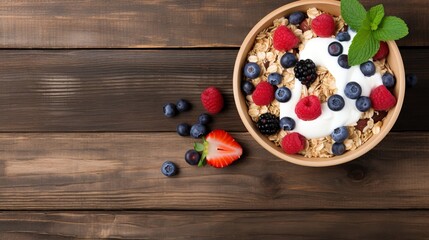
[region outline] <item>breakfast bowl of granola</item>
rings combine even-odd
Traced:
[[[337,165],[356,159],[374,148],[389,132],[398,118],[403,102],[405,90],[405,75],[402,59],[398,48],[394,41],[406,35],[408,30],[404,22],[396,17],[384,16],[383,5],[376,5],[367,11],[357,0],[303,0],[290,3],[273,11],[257,23],[243,41],[235,62],[233,77],[233,90],[235,103],[241,120],[253,138],[264,148],[277,157],[298,165],[318,167]],[[392,29],[393,25],[403,27],[398,29]]]

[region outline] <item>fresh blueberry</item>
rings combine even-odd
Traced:
[[[305,18],[305,16],[303,12],[295,12],[291,14],[290,14],[288,19],[290,24],[297,25],[295,24],[300,24]]]
[[[417,83],[418,79],[416,75],[414,74],[406,74],[406,86],[409,88],[415,87]]]
[[[282,117],[284,118],[280,119],[279,126],[280,124],[280,129],[288,131],[293,130],[295,127],[295,122],[292,118],[288,117]]]
[[[343,50],[343,45],[342,47],[341,43],[335,41],[331,43],[328,46],[328,53],[332,56],[340,56],[338,55],[342,54]]]
[[[203,113],[201,114],[200,114],[198,118],[198,122],[203,125],[206,125],[210,123],[211,121],[211,116],[209,114]]]
[[[247,81],[243,81],[242,86],[242,91],[247,95],[248,95],[252,94],[255,88],[253,84],[251,83],[253,82]]]
[[[344,98],[336,93],[328,98],[328,107],[333,111],[339,111],[344,108],[345,104]]]
[[[190,131],[191,127],[189,124],[185,123],[181,123],[177,125],[176,129],[177,133],[181,136],[188,136],[190,135]]]
[[[296,56],[292,53],[286,53],[281,57],[280,61],[280,65],[281,64],[283,68],[289,68],[295,66],[297,62],[297,60]]]
[[[372,61],[368,61],[366,62],[361,64],[360,67],[361,72],[365,75],[363,76],[370,76],[374,75],[374,74],[376,70],[376,68],[373,62]]]
[[[356,99],[361,96],[362,90],[361,86],[356,82],[350,82],[348,83],[347,83],[344,90],[344,94],[349,98],[352,99]]]
[[[281,75],[278,73],[272,73],[268,75],[267,81],[272,85],[277,85],[281,83],[282,81],[282,75]]]
[[[382,82],[384,86],[385,84],[386,88],[392,88],[394,87],[396,83],[396,79],[395,78],[391,73],[387,72],[382,76]]]
[[[336,37],[336,39],[342,42],[345,41],[350,41],[351,38],[348,32],[339,32]]]
[[[338,58],[338,63],[342,68],[349,69],[350,67],[348,63],[348,55],[344,54],[341,54]]]
[[[175,104],[171,103],[168,103],[164,105],[163,108],[164,115],[167,117],[174,117],[177,113],[177,109]]]
[[[276,100],[283,103],[284,102],[286,102],[290,100],[292,94],[289,88],[285,87],[279,87],[275,92],[275,96]]]
[[[168,177],[176,175],[177,171],[177,167],[176,166],[173,162],[169,161],[167,161],[163,163],[161,167],[161,171],[164,175]]]
[[[195,138],[199,138],[207,134],[207,127],[205,125],[198,123],[193,125],[192,126],[190,132],[191,137]]]
[[[331,134],[332,139],[336,142],[342,142],[348,138],[349,137],[349,133],[347,127],[343,126],[335,129],[334,130]]]
[[[244,75],[248,78],[252,79],[257,78],[260,74],[261,71],[259,65],[255,63],[250,63],[250,62],[246,64],[244,68]]]
[[[185,160],[188,164],[193,165],[197,165],[199,162],[201,155],[200,157],[200,153],[193,149],[189,149],[185,154]]]
[[[191,105],[187,100],[181,99],[176,103],[176,107],[179,112],[183,112],[187,111],[191,109]]]
[[[360,96],[356,101],[356,107],[359,111],[364,112],[365,112],[370,109],[372,105],[371,106],[371,101],[369,97],[364,96]]]
[[[339,156],[337,155],[341,155],[344,154],[345,150],[345,146],[344,143],[334,143],[332,146],[332,152],[333,154]]]

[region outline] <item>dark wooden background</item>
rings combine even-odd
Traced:
[[[234,61],[242,40],[254,24],[272,10],[289,2],[276,0],[256,1],[205,0],[195,1],[80,0],[70,1],[36,0],[0,1],[0,239],[281,239],[429,239],[429,113],[428,109],[429,5],[427,0],[391,0],[363,1],[366,7],[383,2],[387,14],[401,17],[409,24],[410,36],[398,42],[407,72],[416,74],[419,79],[418,86],[407,90],[403,110],[393,131],[372,151],[357,160],[339,166],[324,168],[299,167],[276,158],[260,147],[245,130],[235,109],[232,93],[232,74]],[[190,167],[183,159],[185,151],[192,147],[193,139],[180,137],[175,132],[175,125],[183,121],[192,124],[203,110],[199,100],[199,93],[210,84],[219,87],[226,97],[226,109],[216,117],[212,127],[228,130],[243,146],[246,154],[237,163],[225,169]],[[193,111],[168,120],[162,114],[162,103],[175,101],[184,96],[193,103]],[[180,175],[167,179],[159,171],[164,160],[173,160],[180,168]]]

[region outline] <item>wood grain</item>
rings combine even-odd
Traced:
[[[217,86],[224,94],[226,101],[225,111],[216,116],[213,127],[236,131],[245,131],[244,127],[239,119],[232,96],[232,73],[237,50],[76,50],[72,51],[60,50],[25,50],[21,51],[3,50],[0,62],[0,110],[0,131],[6,132],[19,131],[174,131],[177,124],[181,122],[194,123],[200,113],[204,111],[199,99],[201,91],[211,85]],[[415,107],[426,101],[429,90],[429,82],[423,80],[429,78],[429,70],[426,66],[426,59],[429,53],[429,49],[403,49],[402,51],[407,72],[415,72],[420,79],[418,87],[407,91],[404,109],[394,130],[429,130],[429,111],[416,111]],[[194,109],[173,119],[166,119],[162,113],[162,105],[168,102],[175,102],[180,98],[186,98],[194,104]]]
[[[185,210],[208,210],[233,209],[237,210],[274,209],[390,209],[429,208],[429,166],[426,161],[429,150],[429,133],[400,133],[391,133],[372,151],[357,160],[340,166],[325,168],[313,168],[296,166],[274,157],[264,150],[247,133],[232,133],[243,147],[245,153],[240,161],[224,169],[217,169],[210,167],[199,168],[187,165],[184,159],[184,153],[193,146],[194,139],[181,137],[174,133],[6,133],[0,134],[0,210],[49,209],[158,209]],[[181,170],[176,177],[168,178],[160,174],[160,165],[167,160],[175,162]]]
[[[133,0],[115,1],[96,0],[86,1],[82,0],[70,1],[48,0],[38,1],[23,0],[19,1],[0,1],[0,48],[148,48],[171,47],[238,47],[252,27],[264,16],[275,9],[291,1],[287,0],[251,1],[253,0],[239,1],[215,0],[187,1],[174,0],[140,1]],[[428,46],[429,40],[428,31],[429,21],[426,16],[429,11],[427,2],[420,0],[410,0],[405,7],[401,0],[379,0],[375,1],[363,0],[364,5],[368,8],[379,3],[384,3],[387,15],[393,15],[403,18],[410,27],[410,35],[398,43],[403,46]]]
[[[405,239],[416,240],[429,238],[429,232],[427,226],[429,215],[427,211],[262,211],[235,211],[231,212],[219,211],[180,211],[118,212],[6,212],[0,213],[0,239],[39,239],[43,240],[58,239],[197,239],[337,239],[345,240],[352,239]]]

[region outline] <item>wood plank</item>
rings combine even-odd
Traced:
[[[200,210],[240,209],[244,210],[267,209],[405,209],[414,208],[425,209],[429,208],[429,166],[427,162],[429,151],[429,133],[408,133],[391,133],[372,151],[357,160],[340,166],[325,168],[313,168],[296,166],[274,157],[264,150],[247,133],[232,133],[238,142],[243,146],[245,154],[237,163],[224,169],[216,169],[208,166],[203,168],[187,165],[183,157],[185,152],[192,147],[195,140],[178,136],[173,133],[0,133],[0,210],[51,209],[155,209]],[[176,177],[168,178],[160,174],[160,165],[167,160],[174,161],[181,171]]]
[[[0,213],[0,238],[5,239],[99,239],[103,238],[116,239],[339,239],[343,240],[352,239],[409,239],[416,240],[429,238],[429,232],[427,226],[429,215],[428,211],[255,211],[181,211],[151,211],[147,212],[6,212]]]
[[[167,0],[149,1],[137,1],[133,0],[115,1],[96,0],[86,1],[82,0],[70,1],[48,0],[40,1],[23,0],[19,1],[1,1],[0,6],[0,48],[148,48],[171,47],[238,47],[252,27],[264,16],[275,9],[291,1],[278,0],[258,1],[247,0],[243,1],[210,0],[194,1]],[[426,15],[429,10],[427,2],[422,0],[409,0],[405,8],[401,0],[379,0],[375,1],[363,0],[364,5],[368,8],[379,3],[384,3],[387,15],[394,15],[405,19],[410,27],[410,35],[406,39],[398,41],[401,46],[428,46],[429,40],[428,29],[429,21]]]
[[[175,126],[180,122],[194,123],[200,113],[204,111],[200,103],[199,97],[202,90],[211,85],[219,87],[226,96],[226,110],[216,116],[213,127],[226,129],[232,131],[245,131],[244,127],[239,119],[233,100],[231,84],[233,68],[237,50],[97,50],[79,51],[51,50],[47,51],[31,50],[19,51],[3,50],[0,62],[0,110],[0,131],[132,131],[175,131]],[[421,49],[403,49],[402,51],[407,71],[416,73],[420,79],[418,87],[408,91],[402,114],[394,130],[429,130],[429,111],[416,111],[416,106],[421,106],[420,102],[425,102],[429,91],[429,82],[423,80],[429,78],[429,70],[426,66],[426,59],[429,54],[429,48]],[[184,96],[194,104],[194,110],[173,119],[167,119],[162,114],[163,103],[173,102]]]

